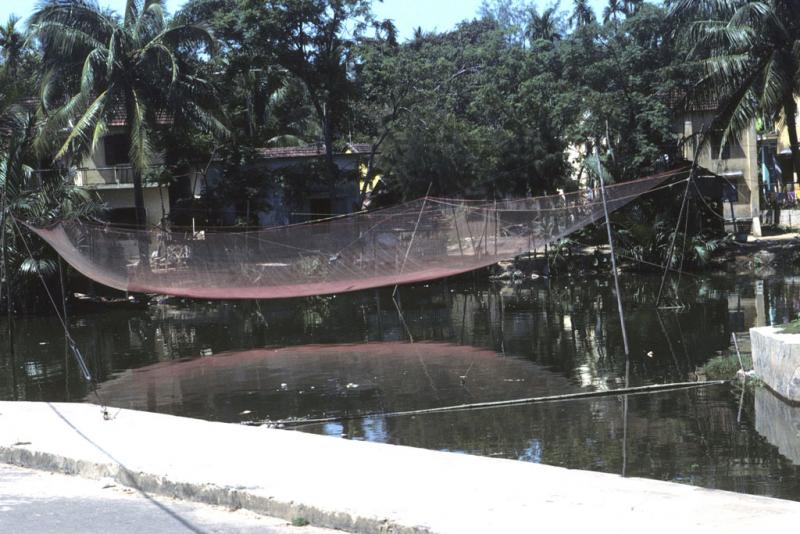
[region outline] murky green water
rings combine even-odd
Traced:
[[[782,276],[763,280],[725,276],[685,277],[677,310],[656,312],[652,305],[659,280],[654,277],[625,274],[623,287],[632,353],[627,367],[615,304],[607,278],[559,278],[510,287],[491,285],[476,276],[399,289],[400,314],[393,301],[391,289],[331,297],[274,302],[195,302],[170,300],[145,310],[74,314],[70,318],[72,333],[100,382],[99,395],[110,405],[233,422],[245,422],[401,411],[459,404],[624,387],[627,373],[629,386],[685,381],[699,365],[729,346],[731,332],[792,319],[800,312],[800,278]],[[376,415],[349,421],[304,426],[301,430],[338,436],[485,455],[689,483],[703,486],[800,500],[800,409],[785,406],[764,389],[744,394],[731,385],[646,395],[618,396],[443,414],[395,417]],[[17,361],[13,367],[4,346],[0,361],[0,398],[81,401],[88,395],[72,360],[65,359],[62,330],[55,317],[17,319]]]

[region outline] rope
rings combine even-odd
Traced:
[[[713,386],[725,385],[730,382],[723,380],[702,382],[685,382],[642,386],[599,391],[584,392],[560,395],[517,399],[466,404],[415,410],[388,412],[371,412],[359,414],[351,414],[324,418],[306,419],[293,419],[273,421],[269,420],[259,422],[245,423],[256,426],[266,425],[276,427],[295,427],[358,420],[374,417],[381,417],[388,418],[435,414],[518,406],[525,405],[625,395],[636,395]]]
[[[650,266],[659,268],[659,270],[665,268],[665,265],[659,264],[645,260],[634,257],[623,253],[617,252],[617,256],[623,258],[639,263]],[[597,248],[597,245],[591,245],[584,243],[580,242],[570,238],[571,241],[576,244],[585,248]],[[691,273],[686,272],[682,272],[682,274],[688,276],[696,278],[700,278],[700,277]],[[677,268],[669,267],[670,270],[676,272],[681,272]]]
[[[693,182],[694,187],[698,194],[698,197],[708,210],[711,214],[720,219],[724,222],[729,222],[725,217],[719,214],[708,204],[703,195],[699,189],[699,187],[696,182]]]
[[[482,207],[465,206],[466,201],[458,201],[454,202],[430,198],[431,202],[447,206],[462,207],[466,209],[478,212],[482,211],[506,213],[517,213],[563,211],[576,208],[602,206],[602,201],[581,203],[553,208],[506,209],[502,208]],[[638,197],[661,190],[667,189],[686,182],[688,178],[665,185],[653,188],[638,194],[625,195],[613,198],[610,201],[611,203]],[[529,200],[539,200],[548,197],[533,197],[529,199],[522,199],[522,201]],[[610,187],[620,187],[629,183],[625,183]],[[600,191],[595,190],[591,190],[596,194]],[[515,203],[521,200],[514,200]]]
[[[665,179],[674,176],[680,175],[690,169],[690,165],[682,168],[636,179],[611,185],[608,187],[614,189],[623,186],[628,186],[658,179]],[[486,200],[477,199],[473,200],[464,200],[455,198],[441,197],[428,197],[431,200],[448,202],[447,201],[481,203],[486,203]],[[561,198],[560,192],[555,194],[534,197],[542,199],[549,198]],[[573,192],[566,194],[575,194]]]
[[[40,271],[36,268],[36,273],[46,293],[56,315],[64,330],[64,335],[85,381],[89,384],[91,392],[94,394],[100,404],[105,419],[107,420],[112,418],[108,413],[106,406],[99,394],[97,390],[97,385],[76,343],[72,337],[65,319],[62,315],[51,292],[49,287]],[[17,222],[16,218],[12,215],[10,218],[27,252],[31,262],[35,261],[33,253],[26,239]]]

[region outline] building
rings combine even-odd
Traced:
[[[129,156],[130,144],[125,132],[126,120],[123,111],[109,121],[108,131],[91,155],[87,156],[74,171],[75,185],[95,192],[107,210],[105,218],[110,222],[121,224],[136,224],[133,184],[133,171]],[[145,214],[145,221],[148,226],[158,226],[163,219],[169,216],[170,206],[169,188],[148,179],[147,171],[143,177],[143,190]],[[163,155],[157,154],[152,164],[152,172],[157,172],[164,164]],[[159,125],[169,125],[172,121],[165,114],[157,118]]]
[[[779,164],[784,184],[796,184],[800,183],[800,169],[794,169],[791,152],[791,145],[789,137],[789,131],[784,123],[776,137],[776,148],[777,160]],[[800,99],[796,99],[797,106],[800,107]],[[800,122],[800,112],[795,119]]]
[[[335,152],[333,159],[339,171],[340,178],[333,188],[323,178],[326,151],[323,143],[309,145],[292,147],[261,148],[256,150],[256,157],[242,169],[244,173],[263,177],[263,181],[268,183],[261,192],[260,204],[269,206],[269,209],[258,212],[258,221],[261,226],[274,226],[304,222],[333,215],[347,214],[361,209],[361,193],[360,188],[364,164],[371,151],[371,144],[348,144],[344,150]],[[222,162],[216,161],[210,169],[204,185],[209,191],[221,185],[223,178]],[[233,205],[223,208],[223,225],[233,224],[240,212]],[[295,190],[303,193],[297,195],[293,186],[297,186]],[[195,195],[202,193],[195,188]]]
[[[701,149],[698,155],[698,165],[723,179],[723,215],[728,229],[732,230],[735,222],[741,228],[745,223],[753,235],[760,235],[761,231],[760,218],[760,200],[758,150],[758,139],[756,134],[755,121],[735,138],[729,138],[723,146],[721,132],[711,132],[709,141]],[[683,158],[693,162],[700,133],[709,129],[717,113],[717,103],[710,103],[693,105],[676,114],[673,125],[674,130],[683,143]]]

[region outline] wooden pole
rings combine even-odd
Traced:
[[[627,332],[626,328],[618,274],[613,240],[604,181],[604,173],[601,166],[597,150],[595,147],[595,155],[598,165],[598,174],[600,183],[604,214],[606,221],[608,240],[611,252],[612,273],[614,278],[619,317],[623,339],[625,356],[628,357],[630,353]]]
[[[68,324],[68,319],[66,299],[66,291],[62,257],[58,257],[59,278],[61,293],[63,318],[65,323]],[[65,335],[64,344],[64,351],[65,395],[65,400],[70,401],[69,376],[69,366],[70,346],[68,337]]]

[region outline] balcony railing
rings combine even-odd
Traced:
[[[124,185],[133,183],[133,170],[131,165],[116,165],[118,166],[87,168],[78,168],[75,177],[75,184],[81,187],[87,187],[109,185]]]

